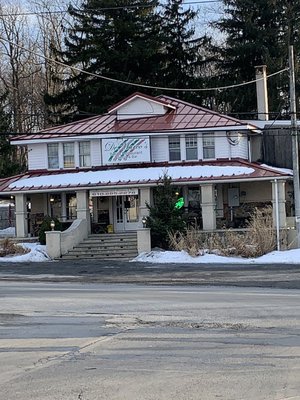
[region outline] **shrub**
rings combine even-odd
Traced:
[[[211,253],[215,253],[226,256],[239,256],[248,258],[261,256],[272,251],[276,248],[276,234],[273,225],[272,207],[266,207],[262,209],[256,208],[250,218],[246,231],[242,233],[230,230],[225,231],[221,233],[212,233],[214,234],[202,233],[192,227],[187,229],[184,233],[179,232],[173,233],[169,233],[169,240],[172,249],[180,251],[185,250],[192,256],[200,255],[206,252]]]
[[[14,243],[11,239],[10,239],[7,238],[3,240],[0,250],[0,257],[4,257],[9,255],[24,254],[25,254],[31,251],[28,249],[26,249],[19,245]]]
[[[53,220],[55,223],[54,231],[55,230],[61,231],[62,226],[60,222],[57,218],[52,218],[49,216],[45,216],[41,225],[39,229],[39,242],[43,245],[47,244],[46,243],[46,236],[45,232],[47,231],[51,231],[51,221]]]

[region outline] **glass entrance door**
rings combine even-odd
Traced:
[[[115,226],[115,231],[117,232],[135,230],[138,228],[138,222],[139,218],[138,209],[139,211],[138,196],[136,195],[132,195],[128,196],[116,196],[114,204]]]

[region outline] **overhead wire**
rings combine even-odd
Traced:
[[[0,38],[0,42],[2,40],[29,53],[42,58],[48,61],[80,73],[86,74],[86,75],[94,77],[112,82],[129,86],[139,87],[139,88],[159,90],[165,91],[188,92],[197,92],[212,91],[225,90],[244,86],[255,83],[264,79],[264,77],[259,78],[249,81],[231,85],[215,87],[205,88],[179,88],[167,87],[155,86],[126,81],[117,79],[94,73],[84,70],[78,67],[72,66],[44,55],[38,53],[25,47],[15,43],[8,39],[4,38]],[[267,75],[267,79],[268,78],[275,76],[289,70],[289,66],[285,68],[271,74]]]
[[[141,4],[133,5],[127,4],[129,5],[119,6],[102,7],[96,8],[88,8],[82,9],[72,8],[72,10],[77,11],[83,12],[104,11],[109,11],[126,9],[147,8],[151,8],[154,6],[150,4],[149,5],[145,4],[145,5]],[[69,12],[68,8],[63,10],[56,10],[50,11],[52,10],[42,11],[34,11],[14,12],[13,15],[16,16],[23,16],[42,15],[57,14],[68,13]],[[191,5],[206,4],[217,3],[221,3],[221,0],[200,0],[198,1],[192,1],[184,2],[181,6]],[[1,14],[0,13],[0,17],[9,17],[13,14],[5,13]]]

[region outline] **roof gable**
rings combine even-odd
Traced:
[[[132,119],[136,119],[155,116],[164,115],[168,112],[177,108],[166,102],[154,97],[148,96],[137,92],[123,100],[110,108],[108,111],[109,114],[115,113],[117,117],[117,120]]]

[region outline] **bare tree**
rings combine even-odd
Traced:
[[[64,87],[64,81],[71,73],[71,69],[55,62],[60,59],[59,55],[64,49],[64,38],[69,26],[72,22],[67,11],[68,7],[66,1],[52,0],[36,0],[31,3],[32,8],[36,13],[38,32],[38,38],[37,42],[41,56],[41,60],[43,67],[45,83],[44,90],[44,96],[54,96],[60,93]],[[59,121],[59,115],[64,111],[58,106],[46,106],[44,103],[45,119],[45,125]]]

